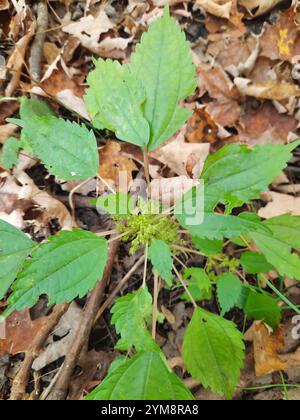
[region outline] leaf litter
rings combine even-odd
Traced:
[[[174,190],[173,202],[180,198],[176,193],[180,184],[187,190],[193,186],[203,169],[207,156],[225,144],[240,142],[249,145],[271,143],[287,144],[299,136],[300,112],[300,35],[299,28],[300,14],[295,1],[263,0],[170,0],[171,12],[184,30],[190,43],[197,68],[197,93],[186,101],[185,106],[195,112],[184,127],[165,144],[150,155],[150,167],[155,175],[152,186],[156,183],[170,185]],[[126,64],[148,25],[162,15],[165,1],[130,0],[126,2],[87,2],[84,6],[78,1],[51,1],[49,9],[49,27],[43,47],[42,66],[42,78],[39,82],[29,78],[28,69],[31,42],[37,30],[36,9],[24,0],[11,4],[4,0],[0,4],[0,20],[1,53],[6,65],[0,69],[0,143],[4,144],[10,136],[19,137],[19,130],[14,124],[6,122],[6,118],[17,115],[19,103],[15,98],[28,95],[37,95],[47,101],[60,116],[75,121],[89,118],[83,99],[87,84],[86,76],[93,67],[92,57],[111,58]],[[137,147],[124,145],[111,136],[109,132],[97,133],[100,161],[99,176],[80,188],[78,183],[54,178],[30,155],[19,155],[17,168],[9,170],[0,164],[0,219],[8,221],[39,241],[43,241],[54,232],[70,229],[75,224],[93,227],[97,211],[87,203],[110,188],[126,193],[143,171],[142,158]],[[299,368],[299,346],[284,354],[280,353],[285,343],[286,319],[277,331],[271,332],[263,323],[254,323],[245,337],[252,341],[250,351],[254,360],[246,387],[257,384],[257,377],[266,377],[271,383],[276,380],[276,372],[283,370],[290,374],[291,368]],[[80,362],[83,374],[75,378],[71,396],[77,400],[102,380],[115,355],[112,350],[117,338],[104,319],[96,324],[92,336],[92,349],[85,354]],[[258,203],[260,216],[267,219],[286,213],[300,214],[300,160],[297,151],[285,174],[284,183],[270,186],[270,191]],[[41,310],[38,317],[32,321],[29,311],[11,315],[6,340],[0,340],[0,396],[6,381],[2,379],[8,372],[9,360],[2,358],[24,352],[45,321],[45,313]],[[161,297],[160,308],[165,317],[172,320],[170,329],[163,323],[159,328],[159,337],[169,359],[179,358],[183,332],[192,312],[175,291]],[[74,326],[80,319],[82,300],[71,306],[47,341],[32,368],[43,373],[50,368],[58,369],[66,351]],[[112,277],[111,287],[116,284],[128,270],[124,261],[118,261]],[[120,189],[118,174],[119,169],[128,174],[128,185]],[[75,221],[69,203],[69,193],[75,189]],[[239,399],[255,398],[255,392],[245,391],[236,392]],[[200,262],[195,258],[185,257],[185,264],[190,265]],[[130,291],[141,277],[141,272],[128,285]],[[46,389],[54,375],[50,373],[43,384]],[[202,400],[203,390],[198,390],[195,395]],[[98,362],[103,360],[103,368],[97,370]],[[104,230],[105,221],[100,219],[100,228]],[[215,395],[207,393],[205,398],[214,399]],[[280,391],[275,399],[283,398]],[[128,250],[124,244],[124,257]]]

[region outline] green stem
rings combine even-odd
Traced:
[[[264,275],[261,275],[261,277],[266,284],[281,300],[288,305],[289,308],[294,310],[296,313],[300,315],[300,311],[296,305],[295,305],[278,290]]]

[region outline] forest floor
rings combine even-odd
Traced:
[[[195,95],[188,98],[188,106],[195,111],[185,126],[166,144],[150,155],[150,171],[153,179],[179,176],[197,179],[208,154],[229,143],[240,142],[250,146],[268,143],[288,143],[300,136],[300,13],[295,2],[272,0],[230,0],[226,1],[170,0],[171,14],[181,25],[191,46],[198,75],[198,87]],[[75,0],[46,1],[42,7],[40,1],[16,0],[0,0],[0,109],[0,146],[12,135],[18,136],[18,127],[5,119],[18,115],[20,97],[34,95],[48,101],[59,115],[74,121],[89,117],[83,100],[87,75],[93,67],[92,57],[109,58],[127,62],[148,25],[163,13],[164,0],[79,1]],[[54,179],[34,157],[20,153],[17,172],[0,166],[0,218],[27,232],[35,241],[40,242],[63,229],[70,229],[74,221],[78,227],[95,232],[107,231],[111,226],[108,217],[99,214],[90,200],[108,188],[94,179],[77,189],[73,197],[74,210],[70,206],[69,194],[80,183]],[[288,390],[289,399],[300,399],[300,353],[297,363],[283,374],[277,371],[275,361],[279,343],[269,342],[265,336],[253,341],[248,330],[246,361],[234,399],[243,400],[279,400],[287,398],[286,384],[293,385]],[[0,341],[0,400],[9,398],[12,382],[33,339],[39,332],[49,312],[44,298],[33,309],[14,314],[9,318],[6,339]],[[114,348],[118,337],[110,322],[110,313],[106,310],[95,325],[86,351],[72,380],[69,398],[79,399],[101,382],[118,353]],[[81,315],[85,300],[77,299],[70,306],[34,363],[28,386],[29,398],[46,397],[52,382],[60,368]],[[221,399],[216,395],[200,387],[183,373],[180,352],[184,332],[192,310],[191,305],[180,299],[181,290],[162,291],[159,298],[159,308],[169,322],[158,325],[157,340],[177,374],[182,377],[197,399]],[[289,212],[300,216],[300,151],[296,150],[288,166],[255,205],[260,216],[266,219]],[[127,171],[129,184],[141,175],[143,156],[138,148],[118,141],[111,133],[103,132],[99,135],[100,177],[115,188],[119,187],[118,171]],[[127,243],[122,243],[106,293],[108,297],[123,277],[140,259],[142,251],[131,257]],[[286,311],[277,339],[285,343],[279,351],[283,354],[295,353],[300,344],[291,338],[292,313]],[[120,293],[134,290],[143,277],[143,266],[138,264],[130,280]],[[284,288],[290,288],[289,299],[300,306],[300,287],[287,277]],[[228,316],[245,331],[250,328],[251,322],[244,326],[244,317],[238,309]],[[184,255],[185,266],[202,266],[201,257]],[[203,305],[212,312],[218,310],[213,298]],[[0,309],[7,306],[4,298],[0,303]]]

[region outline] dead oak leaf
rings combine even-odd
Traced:
[[[39,332],[41,328],[46,322],[46,317],[42,317],[35,320],[32,320],[28,309],[16,312],[9,316],[5,323],[4,329],[6,338],[1,340],[0,341],[0,356],[7,355],[17,355],[15,354],[26,352],[30,347],[34,338]]]
[[[251,80],[247,78],[237,77],[233,80],[235,84],[243,96],[250,96],[259,99],[275,100],[280,101],[287,99],[291,97],[300,97],[300,89],[294,84],[287,82],[280,81],[276,80],[270,80],[263,84],[255,83]]]
[[[99,150],[99,161],[100,159],[99,173],[100,177],[110,184],[114,186],[121,192],[127,192],[130,184],[132,180],[132,171],[139,171],[133,160],[124,153],[122,153],[122,147],[120,143],[115,141],[109,140],[104,147]]]

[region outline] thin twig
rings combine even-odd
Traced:
[[[48,6],[46,0],[42,0],[38,2],[37,11],[37,29],[36,33],[31,49],[31,53],[29,61],[30,73],[35,80],[40,81],[42,76],[41,71],[41,66],[43,55],[43,51],[44,43],[46,35],[46,31],[48,28]]]
[[[197,308],[197,305],[186,284],[183,279],[174,265],[173,264],[173,269],[176,274],[176,275],[183,286],[192,303],[195,308]]]
[[[139,258],[139,259],[133,266],[129,271],[118,284],[118,285],[103,304],[99,310],[95,320],[95,322],[102,316],[104,312],[110,305],[113,301],[116,295],[121,291],[124,286],[139,267],[143,264],[144,260],[144,255]]]
[[[30,375],[31,368],[34,361],[35,360],[49,335],[58,323],[61,318],[67,310],[69,306],[68,304],[61,304],[54,307],[52,314],[48,316],[47,320],[38,333],[34,339],[30,347],[25,354],[25,358],[20,369],[15,378],[13,382],[10,399],[13,400],[22,400],[26,394],[26,390]]]
[[[106,287],[109,282],[116,255],[119,247],[119,241],[116,240],[110,244],[109,254],[104,274],[102,280],[97,282],[96,286],[90,295],[85,306],[80,323],[68,350],[62,369],[55,385],[46,400],[63,400],[67,397],[69,389],[70,380],[79,359],[81,351],[89,338],[91,331],[93,327],[95,318],[98,312],[101,301]]]
[[[73,223],[74,224],[76,225],[75,214],[75,208],[74,204],[73,197],[76,191],[77,191],[93,179],[93,177],[90,177],[74,187],[70,192],[69,197],[69,206],[70,206]]]

